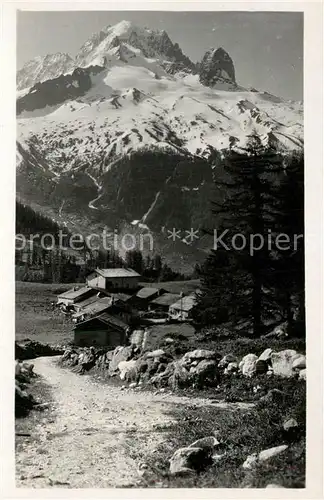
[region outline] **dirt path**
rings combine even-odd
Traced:
[[[53,486],[58,487],[91,488],[119,487],[134,484],[141,479],[137,471],[138,465],[149,454],[153,452],[157,445],[167,438],[167,427],[173,423],[168,411],[175,404],[189,404],[203,405],[211,403],[201,399],[192,399],[166,394],[154,394],[146,392],[122,391],[116,387],[100,384],[87,375],[81,376],[56,365],[56,358],[45,357],[33,360],[35,372],[41,375],[46,383],[52,388],[53,400],[52,405],[56,418],[46,420],[40,412],[39,422],[33,430],[38,439],[27,442],[17,451],[16,464],[16,475],[17,487],[41,488]]]

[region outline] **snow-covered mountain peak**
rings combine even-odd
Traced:
[[[100,61],[109,60],[110,50],[120,46],[126,44],[134,49],[140,50],[143,57],[157,59],[162,66],[172,73],[185,68],[190,71],[195,69],[195,66],[190,59],[183,54],[178,44],[172,42],[165,30],[155,30],[139,27],[128,21],[123,21],[113,26],[108,26],[97,34],[92,35],[88,41],[82,46],[76,57],[76,63],[78,66],[85,67],[96,64]],[[177,67],[173,66],[175,62],[179,65]]]
[[[117,36],[127,36],[130,32],[131,31],[138,30],[138,28],[133,25],[130,21],[129,21],[124,20],[110,27],[107,31],[109,34],[109,30]]]
[[[19,92],[17,102],[17,192],[25,202],[37,204],[45,213],[49,210],[74,228],[84,224],[93,231],[93,223],[108,223],[113,227],[123,224],[147,228],[160,234],[161,228],[209,226],[207,219],[214,188],[213,176],[218,174],[213,159],[229,148],[245,146],[251,135],[256,132],[264,143],[285,151],[303,148],[303,106],[252,88],[248,90],[237,84],[233,60],[223,47],[212,48],[206,52],[200,64],[195,65],[170,38],[166,31],[138,27],[125,20],[113,26],[107,26],[93,35],[83,44],[74,60],[67,54],[60,53],[35,58],[24,66],[17,76]]]
[[[62,74],[66,74],[73,70],[75,63],[69,54],[60,52],[52,54],[48,54],[44,56],[37,56],[25,64],[17,73],[17,89],[20,90],[31,87],[36,83],[56,78]]]

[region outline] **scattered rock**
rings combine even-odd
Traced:
[[[293,418],[289,418],[291,419],[286,420],[283,425],[283,429],[286,431],[291,431],[292,429],[296,429],[300,426],[298,426],[298,422]]]
[[[247,457],[245,461],[242,466],[245,469],[252,469],[257,465],[261,463],[263,463],[267,461],[273,457],[278,455],[285,451],[288,447],[288,445],[281,445],[279,446],[273,447],[262,451],[258,454],[254,453]]]
[[[200,376],[202,376],[210,374],[215,371],[216,367],[217,366],[215,361],[209,360],[203,359],[205,360],[200,361],[194,369],[196,374]]]
[[[273,351],[271,348],[268,348],[263,351],[263,353],[259,356],[258,360],[261,360],[266,362],[269,363],[271,362],[271,355]]]
[[[227,354],[222,358],[218,364],[219,369],[220,368],[224,368],[228,367],[228,365],[232,363],[236,363],[237,365],[237,360],[235,356],[232,354]]]
[[[287,450],[288,446],[289,445],[280,445],[275,447],[274,447],[261,451],[258,456],[258,460],[261,464],[262,463],[272,458],[273,457],[278,455]]]
[[[230,362],[227,366],[224,371],[224,374],[231,374],[237,372],[239,370],[239,366],[238,366],[237,362]]]
[[[296,351],[287,349],[279,352],[273,352],[271,355],[271,361],[272,367],[274,374],[281,377],[290,378],[294,376],[293,367],[292,369],[293,362],[292,358],[296,353]]]
[[[119,368],[119,363],[122,362],[127,361],[132,357],[133,351],[133,346],[129,346],[123,347],[120,346],[115,349],[113,353],[112,358],[109,364],[109,374],[111,375],[116,373]]]
[[[255,355],[256,354],[250,353],[246,355],[242,358],[242,362],[244,362],[244,363],[248,361],[255,361],[259,358]]]
[[[130,370],[134,369],[136,365],[136,360],[131,360],[129,361],[123,361],[119,362],[118,367],[120,373],[119,375],[121,380],[125,380],[126,376]]]
[[[306,369],[303,369],[299,371],[299,379],[302,380],[306,381]]]
[[[203,449],[199,447],[187,447],[185,448],[181,448],[175,452],[170,461],[170,469],[169,467],[170,474],[175,475],[190,474],[195,472],[199,472],[203,470],[213,462],[209,453]]]
[[[299,370],[306,369],[306,356],[302,355],[292,361],[294,362],[292,364],[292,369],[295,370]]]
[[[218,355],[215,351],[203,349],[199,349],[185,353],[183,357],[183,359],[197,360],[201,360],[205,359],[212,360],[217,359]]]
[[[226,455],[226,453],[221,453],[223,454],[214,454],[212,455],[212,459],[214,463],[219,463],[223,457],[224,458]]]
[[[81,367],[81,371],[87,371],[91,369],[95,364],[96,360],[94,349],[93,347],[89,347],[91,348],[89,350],[85,350],[79,355],[78,359],[78,363]]]
[[[252,377],[256,372],[256,363],[258,359],[258,357],[254,354],[247,354],[242,360],[242,364],[240,369],[243,375],[248,377]]]
[[[172,389],[174,390],[178,388],[178,387],[182,387],[186,386],[189,382],[191,377],[189,371],[184,367],[180,359],[180,362],[175,362],[173,366],[174,366],[174,368],[173,372],[170,377],[169,381]],[[163,375],[165,374],[160,374]]]
[[[167,356],[166,355],[165,351],[161,349],[157,349],[157,350],[147,352],[146,354],[146,358],[159,358],[165,356]]]
[[[245,469],[252,469],[256,465],[258,461],[258,457],[257,453],[252,453],[254,454],[249,455],[244,462],[242,466]]]
[[[279,484],[274,483],[270,483],[264,488],[283,488],[285,487]]]
[[[191,448],[201,448],[205,450],[206,452],[211,453],[213,452],[215,447],[220,444],[220,443],[215,436],[210,436],[202,438],[201,438],[197,440],[188,447]]]

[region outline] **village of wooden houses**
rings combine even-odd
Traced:
[[[135,341],[134,337],[142,333],[141,343],[145,343],[145,337],[148,333],[149,326],[176,323],[191,323],[192,319],[191,313],[196,301],[196,294],[173,293],[155,284],[140,284],[141,275],[132,269],[126,268],[97,269],[87,277],[84,286],[76,286],[57,296],[57,305],[64,314],[71,316],[73,323],[74,338],[73,343],[79,347],[100,346],[114,347]]]

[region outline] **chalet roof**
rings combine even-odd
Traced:
[[[183,311],[189,311],[194,307],[196,303],[196,299],[194,295],[189,295],[181,298],[176,302],[170,306],[171,309],[175,309]]]
[[[80,301],[75,304],[75,307],[81,308],[85,308],[91,304],[99,300],[98,299],[97,293],[85,299]]]
[[[123,302],[126,302],[132,298],[132,295],[127,294],[123,293],[112,293],[110,294],[115,300],[119,300]]]
[[[116,268],[100,269],[98,268],[94,271],[105,278],[117,278],[117,277],[121,278],[136,277],[140,277],[141,275],[132,269],[128,268]]]
[[[161,296],[151,301],[151,304],[163,306],[169,306],[173,304],[179,299],[180,295],[178,294],[168,293],[166,293]]]
[[[136,297],[143,299],[149,298],[150,296],[154,295],[159,292],[159,289],[151,287],[143,287],[136,293]]]
[[[74,328],[78,328],[84,324],[88,324],[96,320],[101,322],[107,325],[112,325],[117,327],[118,328],[125,330],[128,328],[128,325],[120,319],[114,316],[112,316],[107,313],[101,313],[101,314],[93,316],[92,317],[85,320],[76,324]]]
[[[107,324],[112,324],[121,328],[126,329],[128,328],[128,325],[123,321],[121,319],[111,315],[106,312],[104,313],[102,313],[99,317],[99,319]]]
[[[58,294],[58,298],[67,299],[74,299],[82,297],[84,295],[88,295],[93,290],[89,287],[85,286],[84,287],[78,288],[75,287],[59,295]],[[93,291],[93,295],[95,295],[96,291]]]
[[[96,301],[83,308],[80,312],[73,314],[73,318],[77,318],[82,316],[85,315],[97,315],[105,310],[112,305],[112,299],[109,297],[105,297],[100,299]]]

